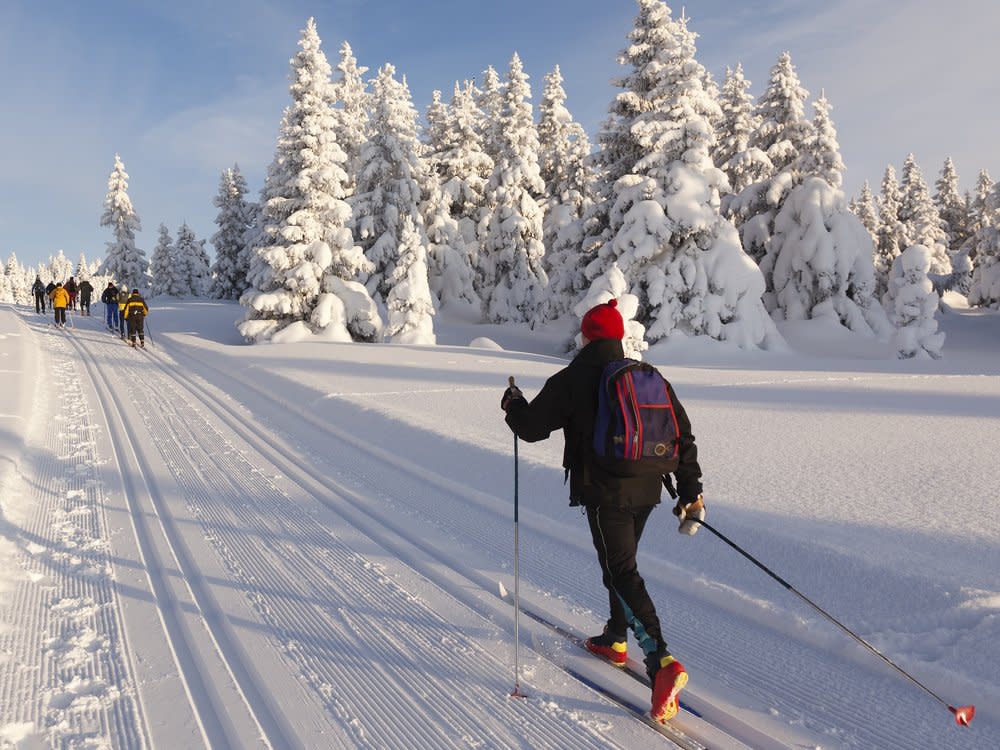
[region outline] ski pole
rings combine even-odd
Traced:
[[[520,690],[519,677],[519,557],[518,516],[519,507],[518,496],[518,438],[515,433],[514,438],[514,575],[515,579],[514,592],[515,622],[515,642],[514,647],[515,684],[510,696],[523,698],[527,696]],[[514,377],[510,375],[508,383],[511,388],[516,387]]]
[[[144,331],[145,335],[149,340],[151,347],[153,343],[150,329],[148,323],[145,319],[143,320],[144,326]]]
[[[871,644],[824,610],[786,581],[741,547],[702,519],[699,523],[718,538],[743,556],[789,591],[796,595],[814,609],[913,683],[922,689],[947,708],[955,717],[956,723],[962,726],[968,726],[975,714],[975,706],[971,705],[955,707],[948,703],[882,653]]]

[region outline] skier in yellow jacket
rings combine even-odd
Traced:
[[[54,311],[55,319],[55,326],[58,328],[65,328],[66,318],[66,310],[70,302],[70,295],[63,286],[63,283],[58,283],[51,293],[52,306]]]
[[[149,311],[148,307],[144,300],[141,296],[138,289],[133,289],[124,307],[124,315],[128,328],[128,333],[132,347],[136,347],[136,337],[138,334],[139,346],[144,348],[144,340],[145,336],[144,327],[144,320]]]

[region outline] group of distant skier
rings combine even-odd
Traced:
[[[99,301],[106,305],[106,323],[108,330],[118,333],[124,341],[127,337],[132,347],[139,346],[145,348],[145,318],[149,311],[148,306],[137,288],[130,291],[124,286],[120,289],[110,280]],[[77,300],[82,315],[91,316],[91,299],[94,292],[92,284],[87,280],[77,281],[71,276],[66,283],[51,281],[46,285],[37,275],[32,287],[36,313],[44,314],[48,303],[53,311],[55,328],[66,328],[67,309],[77,310]]]

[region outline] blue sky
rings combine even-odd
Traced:
[[[175,0],[85,3],[59,0],[5,0],[0,5],[0,165],[0,257],[15,251],[23,264],[36,264],[61,248],[74,262],[82,250],[89,259],[103,257],[110,234],[98,225],[115,152],[120,153],[130,176],[130,195],[143,224],[138,244],[150,254],[161,222],[174,234],[183,221],[206,240],[215,231],[213,199],[221,170],[238,161],[255,197],[272,154],[280,113],[288,101],[288,63],[307,17],[314,16],[328,57],[335,65],[342,40],[350,42],[360,63],[374,71],[386,61],[406,75],[421,113],[437,87],[449,96],[454,80],[476,77],[490,64],[503,72],[514,50],[522,56],[537,106],[544,74],[560,64],[571,111],[593,137],[615,91],[609,81],[620,72],[615,61],[637,10],[633,0],[508,0],[501,4],[479,0],[339,0],[333,3],[298,0]],[[763,90],[769,69],[783,50],[789,50],[805,87],[816,97],[822,88],[831,102],[847,171],[844,188],[853,195],[866,177],[877,185],[887,162],[899,166],[911,150],[932,184],[947,154],[955,160],[964,189],[972,186],[981,167],[1000,178],[1000,80],[992,47],[1000,19],[1000,3],[993,0],[892,0],[695,0],[685,7],[699,36],[699,59],[720,81],[726,65],[742,62],[755,96]]]

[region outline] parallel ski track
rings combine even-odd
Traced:
[[[704,648],[697,634],[697,623],[688,619],[684,631],[671,634],[678,653],[697,653],[697,665],[735,692],[757,696],[787,719],[837,738],[847,746],[862,748],[877,747],[883,750],[913,750],[913,737],[902,736],[873,715],[870,720],[842,722],[836,718],[847,715],[861,718],[882,701],[880,683],[892,681],[879,674],[867,683],[871,692],[865,692],[850,679],[854,667],[844,666],[841,676],[819,681],[799,668],[810,647],[786,639],[781,647],[767,654],[772,668],[764,670],[724,652]],[[221,382],[230,381],[251,392],[254,398],[274,404],[329,437],[414,479],[416,484],[432,484],[442,493],[433,499],[436,512],[448,518],[448,529],[440,529],[469,547],[487,551],[490,560],[509,559],[509,541],[486,532],[495,526],[483,524],[469,506],[503,519],[510,508],[478,489],[460,484],[367,443],[309,413],[306,409],[262,388],[235,371],[224,371],[171,345],[169,355],[190,361],[195,372],[202,367],[218,373]],[[400,537],[413,541],[414,533],[398,519],[408,514],[419,516],[419,496],[396,498],[380,497],[381,503],[358,504],[369,517],[379,513],[378,523],[393,529]],[[593,596],[593,587],[586,586],[568,565],[547,566],[546,575],[559,582],[559,591],[576,593],[567,597],[571,601],[584,601]],[[726,643],[739,644],[746,637],[745,626],[738,618],[712,618],[712,632]],[[313,464],[300,467],[337,494],[346,497],[357,494],[317,470]],[[556,550],[569,542],[544,528],[537,531],[546,538],[534,541],[533,553],[539,560],[546,557],[547,542],[557,542]],[[183,383],[233,414],[233,407],[188,377]],[[706,606],[679,593],[671,601],[690,619],[698,606]],[[454,561],[427,545],[420,545],[423,553],[451,566]],[[853,683],[849,695],[830,689],[830,682]],[[470,578],[478,586],[488,589],[496,583],[474,573]],[[381,506],[394,500],[399,514],[380,513]],[[373,479],[362,472],[354,474],[361,483],[372,485]],[[454,512],[443,511],[442,503],[452,501]],[[301,464],[299,457],[290,454],[294,464]],[[587,556],[591,552],[585,545],[581,548]],[[711,603],[707,608],[718,614]]]
[[[265,456],[289,478],[323,504],[348,520],[352,525],[365,529],[381,544],[394,547],[395,554],[450,593],[461,592],[464,586],[455,582],[458,577],[487,593],[495,589],[495,581],[482,576],[458,573],[463,566],[426,544],[414,542],[412,530],[378,509],[379,504],[331,479],[290,451],[265,442],[244,425],[245,416],[237,414],[234,407],[191,379],[178,377],[177,369],[160,360],[169,378],[210,409],[214,414],[253,448]],[[285,518],[289,514],[283,503],[261,507],[260,502],[270,495],[266,483],[257,486],[253,495],[255,502],[251,512],[240,514],[238,523],[228,523],[217,516],[205,519],[210,529],[229,527],[250,528],[260,523],[261,518]],[[215,478],[209,467],[201,466],[198,473],[213,485],[212,493],[217,499],[233,495],[229,477],[246,475],[247,471],[224,466]],[[399,650],[412,650],[415,639],[424,638],[430,632],[432,642],[441,643],[441,634],[428,630],[426,623],[405,637],[399,637],[399,622],[380,634],[386,640],[399,639]],[[302,558],[302,544],[279,551],[296,571],[308,570],[314,551]],[[226,444],[226,437],[216,434],[178,434],[177,444]],[[272,565],[243,576],[259,587],[287,586],[283,578],[277,583],[268,580]],[[154,390],[167,401],[157,406],[170,414],[170,404],[183,404],[186,400],[171,393],[166,385]],[[448,582],[429,570],[428,560],[456,572]],[[488,617],[496,617],[496,609],[484,611],[482,602],[464,598],[466,605]],[[192,425],[198,422],[193,415],[177,415],[176,425]],[[311,542],[317,551],[331,545],[324,532],[321,539]],[[329,596],[321,579],[315,583],[318,600]],[[360,638],[371,625],[368,621],[355,627],[354,639]],[[227,546],[241,544],[246,537],[245,532],[225,541]],[[314,669],[320,669],[330,661],[328,653],[312,663]],[[404,544],[387,541],[385,531],[388,526]],[[457,669],[468,669],[468,653],[462,653]],[[284,633],[296,633],[288,623],[277,622]],[[262,540],[273,534],[264,528],[255,534]],[[302,631],[300,612],[294,611],[291,615]],[[440,660],[427,667],[441,671]],[[253,561],[261,558],[242,555],[235,556]],[[261,613],[274,619],[274,612],[269,610]],[[331,502],[331,495],[339,498],[337,503]],[[357,594],[362,597],[368,584]],[[144,408],[144,413],[152,413],[154,409]],[[343,617],[349,617],[347,611],[340,611]],[[328,678],[324,684],[337,684]],[[366,582],[360,572],[357,579]],[[337,587],[343,589],[342,580]]]
[[[150,479],[150,471],[142,454],[134,449],[128,436],[131,432],[128,418],[106,372],[98,368],[84,346],[75,336],[69,337],[95,386],[101,406],[107,416],[124,485],[135,534],[163,624],[165,637],[180,671],[191,706],[199,723],[206,746],[214,748],[240,748],[245,744],[229,718],[227,710],[210,676],[204,673],[193,646],[193,634],[182,620],[179,602],[171,592],[168,580],[171,561],[184,573],[187,587],[200,609],[201,620],[234,681],[239,687],[257,726],[263,743],[270,747],[297,747],[281,718],[275,715],[263,697],[246,678],[247,668],[239,651],[234,647],[232,634],[224,627],[224,619],[204,591],[205,585],[181,544],[156,486]],[[167,541],[173,561],[163,560],[152,541],[153,523],[135,501],[140,495],[148,498],[155,509],[161,532]],[[139,468],[138,482],[125,468],[130,462]]]
[[[17,628],[0,636],[0,650],[15,657],[1,663],[16,669],[0,681],[0,725],[6,720],[33,721],[38,732],[57,730],[63,744],[83,745],[106,738],[117,748],[142,748],[148,745],[148,735],[135,694],[134,675],[122,657],[127,648],[111,578],[107,525],[94,468],[98,462],[93,437],[96,427],[86,406],[76,368],[61,334],[49,325],[36,329],[46,346],[48,382],[40,386],[57,394],[48,404],[34,403],[34,410],[56,409],[46,422],[44,444],[52,449],[36,454],[31,495],[36,504],[31,523],[17,536],[38,548],[24,563],[24,569],[45,583],[18,586],[9,610],[19,616]]]
[[[496,674],[496,657],[456,642],[454,628],[404,591],[397,591],[402,610],[389,621],[379,609],[387,588],[398,586],[280,492],[177,388],[205,407],[248,446],[322,504],[342,515],[344,502],[334,503],[329,497],[343,488],[329,486],[327,479],[288,450],[272,445],[253,431],[218,397],[184,379],[150,349],[115,370],[122,376],[131,368],[142,368],[143,385],[128,392],[153,434],[165,424],[172,439],[155,441],[184,492],[189,505],[231,571],[246,585],[246,592],[260,615],[279,633],[286,652],[345,727],[353,731],[357,747],[461,747],[481,742],[488,731],[494,747],[516,747],[525,741],[516,733],[524,724],[525,706],[517,701],[499,700],[488,680]],[[462,699],[495,704],[498,721],[488,728],[449,702],[399,688],[388,695],[392,708],[349,701],[350,694],[382,696],[399,680],[398,664],[382,663],[372,650],[412,654],[415,663],[406,666],[411,681],[428,672],[479,676],[480,686]],[[571,717],[560,720],[573,723],[576,747],[608,748],[611,739]],[[530,747],[563,747],[567,729],[549,721],[541,733],[534,727]],[[358,523],[371,506],[356,499],[349,519],[354,526],[368,527],[371,538],[383,544],[387,535],[374,522]],[[388,711],[397,716],[437,714],[428,728],[415,721],[385,721]],[[444,724],[453,728],[453,737],[440,737],[433,728]],[[198,446],[218,445],[219,450],[204,456]],[[331,584],[330,570],[348,571]],[[442,642],[452,649],[442,664]],[[181,567],[189,578],[198,578],[184,562]]]

